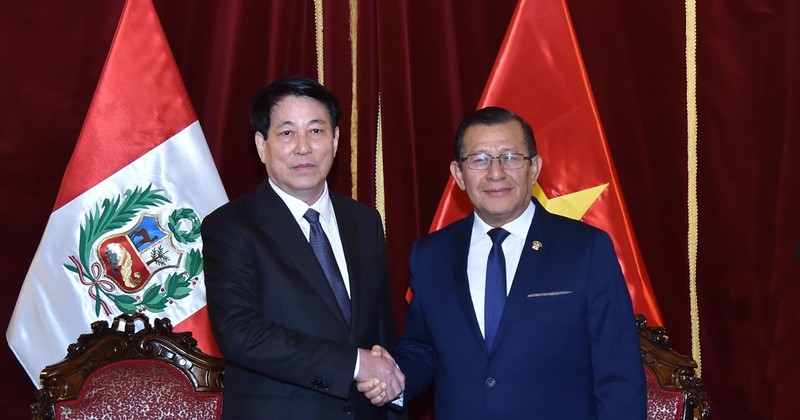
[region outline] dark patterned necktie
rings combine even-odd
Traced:
[[[319,213],[313,209],[309,208],[303,217],[308,221],[311,227],[309,240],[313,250],[317,257],[321,265],[336,298],[338,304],[348,324],[351,322],[351,312],[350,299],[347,293],[341,273],[338,266],[330,243],[319,221]]]
[[[488,232],[493,244],[488,256],[487,265],[485,293],[484,319],[485,339],[488,350],[491,350],[497,330],[503,311],[506,299],[506,274],[504,252],[503,254],[502,243],[510,233],[501,228],[494,228]]]

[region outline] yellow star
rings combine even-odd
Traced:
[[[606,188],[608,183],[597,186],[550,199],[545,194],[537,182],[533,188],[533,194],[544,207],[549,212],[567,217],[579,221]]]

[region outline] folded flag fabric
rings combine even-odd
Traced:
[[[120,314],[142,312],[153,318],[169,318],[179,331],[183,321],[189,323],[202,351],[218,354],[206,320],[200,224],[203,217],[228,200],[194,111],[151,0],[128,0],[124,7],[112,44],[74,151],[64,175],[54,208],[21,290],[6,334],[10,347],[35,385],[42,369],[61,360],[80,334],[89,333],[91,322],[110,319]]]

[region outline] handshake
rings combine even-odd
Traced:
[[[357,389],[376,406],[381,406],[396,399],[403,391],[405,387],[405,376],[396,365],[395,361],[385,348],[375,344],[371,350],[359,349],[360,361],[359,372],[355,379],[357,383]]]

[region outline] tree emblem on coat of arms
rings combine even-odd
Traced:
[[[171,202],[162,192],[151,184],[144,188],[138,187],[111,198],[105,199],[92,210],[86,213],[79,235],[78,255],[69,256],[70,263],[64,264],[66,268],[76,274],[82,285],[86,287],[88,295],[95,301],[95,312],[99,317],[101,309],[110,316],[112,304],[122,313],[149,312],[160,313],[170,304],[189,296],[202,270],[202,258],[199,250],[190,246],[200,238],[200,221],[195,211],[185,207],[174,210],[167,219],[166,229],[159,215],[159,207]]]

